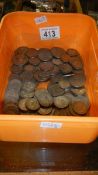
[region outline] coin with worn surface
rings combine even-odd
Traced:
[[[80,54],[76,49],[70,48],[68,49],[67,49],[66,53],[70,56],[72,57],[80,55]]]
[[[26,71],[22,72],[22,74],[20,76],[20,78],[23,82],[28,81],[32,81],[33,77],[33,73],[28,71]]]
[[[40,60],[45,61],[45,62],[51,60],[52,58],[52,54],[50,50],[51,49],[45,48],[41,48],[40,50],[39,48],[38,54],[38,58],[39,56]]]
[[[54,115],[57,116],[67,116],[66,108],[61,109],[59,108],[55,108]]]
[[[69,63],[70,57],[67,53],[66,53],[62,55],[60,59],[62,60],[60,61],[63,61],[65,63]]]
[[[37,57],[32,57],[29,59],[29,63],[35,66],[39,65],[40,63],[40,59]]]
[[[69,89],[70,88],[70,84],[67,78],[61,78],[58,83],[59,83],[59,86],[64,89]]]
[[[15,74],[19,74],[23,71],[23,67],[22,66],[12,65],[10,71],[11,69],[11,72]]]
[[[69,78],[69,81],[72,87],[79,88],[84,87],[85,83],[84,75],[83,77],[80,73],[80,75],[78,74],[76,75],[74,75]]]
[[[41,108],[43,107],[39,108],[38,113],[42,115],[47,115],[51,113],[52,111],[52,107],[46,108]]]
[[[72,72],[72,67],[67,63],[65,64],[63,64],[59,65],[59,67],[61,71],[63,74],[67,74]]]
[[[29,48],[26,46],[20,46],[22,47],[18,47],[14,52],[14,55],[22,54],[26,54],[26,52],[27,52]]]
[[[72,108],[75,113],[80,115],[84,115],[88,112],[88,108],[89,109],[87,104],[83,101],[79,100],[80,101],[74,101],[72,104]]]
[[[60,59],[54,58],[52,60],[53,64],[57,65],[58,66],[63,63],[62,62]]]
[[[68,101],[67,97],[63,96],[57,96],[59,97],[54,97],[54,105],[58,108],[66,108],[69,104],[69,99]]]
[[[32,98],[29,98],[26,103],[27,108],[30,110],[34,110],[34,111],[39,109],[40,107],[40,105],[36,97]]]
[[[13,64],[14,64],[18,66],[22,66],[28,63],[28,59],[26,55],[20,54],[13,57]]]
[[[64,88],[63,90],[57,83],[53,84],[49,84],[48,86],[48,90],[50,94],[54,97],[58,96],[63,95],[65,91],[64,92]]]
[[[71,57],[69,60],[69,62],[74,69],[79,70],[83,69],[83,61],[78,57]]]
[[[7,89],[13,90],[17,92],[19,92],[21,88],[22,84],[23,83],[19,80],[17,79],[13,79],[9,81],[8,84]]]
[[[37,98],[41,106],[48,107],[52,105],[53,103],[53,98],[52,97],[46,89],[39,89],[35,91],[35,95]]]
[[[39,66],[41,70],[46,71],[52,71],[54,67],[54,66],[52,62],[42,62],[42,64],[41,62]]]
[[[24,99],[20,99],[18,103],[18,106],[20,110],[24,111],[28,111],[27,106],[26,108],[26,103],[28,98],[22,98]]]
[[[17,104],[15,103],[10,102],[5,104],[4,103],[3,112],[5,114],[19,114],[19,110]]]
[[[20,75],[19,74],[15,74],[11,73],[9,76],[9,81],[15,79],[21,80],[20,79]]]
[[[50,84],[54,84],[59,82],[62,77],[62,74],[58,74],[58,75],[51,77],[49,85]]]
[[[34,91],[37,85],[37,83],[33,81],[27,81],[29,82],[24,82],[22,88],[22,90],[24,90],[28,92],[30,92]]]
[[[71,89],[70,90],[72,94],[76,96],[81,95],[85,95],[87,91],[86,90],[85,88],[77,88],[79,89],[71,87]]]
[[[69,107],[68,107],[70,115],[72,116],[76,116],[79,115],[75,113],[72,107],[72,104],[69,104]]]
[[[26,53],[27,57],[29,58],[36,57],[38,55],[38,51],[34,48],[29,48],[27,52]]]
[[[43,82],[48,80],[49,78],[50,77],[48,72],[44,73],[46,72],[41,71],[38,71],[34,72],[34,79],[39,82]]]
[[[19,95],[20,95],[21,98],[30,98],[34,96],[34,91],[31,91],[21,90]]]
[[[24,66],[24,71],[36,72],[34,71],[36,70],[34,66],[30,64]]]
[[[18,103],[16,102],[19,100],[19,96],[18,91],[17,91],[14,89],[7,89],[5,93],[4,100],[5,103],[10,102]]]
[[[52,49],[51,47],[51,52],[53,56],[57,58],[61,58],[63,54],[64,55],[65,54],[65,50],[63,48],[57,47],[53,47]]]
[[[58,76],[56,75],[60,73],[59,67],[55,65],[54,64],[53,70],[51,72],[51,76]]]

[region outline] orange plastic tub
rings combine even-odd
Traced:
[[[92,18],[84,15],[78,14],[57,14],[39,13],[21,12],[17,12],[6,15],[2,20],[0,26],[0,114],[0,140],[5,141],[42,142],[77,143],[88,143],[93,141],[98,135],[98,35],[96,25]],[[23,115],[2,115],[2,108],[4,95],[8,79],[9,71],[9,67],[11,63],[11,57],[14,50],[18,47],[23,45],[36,48],[46,47],[49,48],[56,46],[61,47],[66,49],[71,47],[77,49],[81,54],[84,60],[85,72],[86,72],[87,80],[86,85],[88,90],[88,94],[91,102],[90,116],[82,117],[50,116],[45,116]],[[41,38],[40,34],[40,30],[47,27],[59,27],[59,34],[57,34],[57,38],[51,39],[50,38],[46,39]]]

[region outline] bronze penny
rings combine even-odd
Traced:
[[[34,111],[39,109],[40,107],[40,105],[36,97],[32,98],[29,98],[26,103],[26,105],[29,110],[33,110]]]
[[[33,65],[29,64],[27,65],[25,65],[24,70],[25,71],[35,72],[36,69]]]
[[[70,104],[72,102],[75,101],[75,99],[76,99],[74,95],[69,92],[65,93],[64,95],[69,101]]]
[[[50,61],[52,59],[52,55],[50,49],[46,48],[41,48],[40,50],[39,48],[38,55],[40,59],[40,60],[45,61]]]
[[[26,46],[20,46],[22,47],[18,47],[14,52],[14,55],[17,55],[20,54],[18,55],[22,54],[26,54],[26,52],[27,52],[29,48]]]
[[[28,98],[22,98],[24,99],[20,99],[18,103],[18,106],[20,110],[24,111],[28,111],[27,106],[26,108],[26,103]]]
[[[5,93],[4,100],[5,103],[11,102],[16,103],[17,103],[17,102],[19,99],[19,95],[17,91],[13,89],[7,89]]]
[[[47,115],[51,113],[52,111],[52,107],[46,108],[41,108],[43,107],[39,108],[38,113],[42,115]]]
[[[64,94],[64,89],[63,89],[56,83],[54,84],[49,84],[48,86],[48,90],[50,94],[54,97],[59,96]]]
[[[15,74],[11,73],[9,77],[9,81],[15,79],[21,80],[20,79],[20,75],[19,74]]]
[[[37,98],[41,106],[46,107],[48,107],[52,105],[53,103],[53,98],[52,97],[46,89],[39,89],[35,91],[35,95]]]
[[[59,83],[59,86],[64,89],[69,89],[70,88],[70,84],[68,80],[69,79],[63,78],[61,78],[58,83]]]
[[[51,77],[50,83],[48,84],[54,84],[59,82],[60,80],[61,78],[62,80],[62,76],[63,75],[59,74],[58,75]]]
[[[55,108],[54,115],[57,116],[67,116],[66,108],[61,109],[59,108]]]
[[[53,64],[57,65],[58,66],[63,63],[62,62],[60,59],[54,58],[52,60]]]
[[[69,81],[72,87],[79,88],[80,88],[84,87],[85,83],[85,81],[84,76],[77,74],[78,75],[74,75],[69,78]]]
[[[63,61],[65,63],[69,63],[70,57],[66,52],[65,55],[64,53],[60,59],[62,60],[60,61]]]
[[[17,92],[19,92],[21,88],[22,84],[20,80],[16,79],[13,79],[9,81],[8,84],[7,88],[11,90],[13,90]]]
[[[20,97],[23,98],[30,98],[34,96],[34,91],[29,92],[31,91],[21,90],[20,93]]]
[[[80,54],[76,49],[70,48],[68,49],[66,50],[68,51],[66,51],[68,55],[72,57],[80,55]]]
[[[82,60],[78,57],[71,57],[69,61],[69,62],[74,69],[79,70],[83,69],[83,64]]]
[[[86,93],[86,89],[84,88],[77,88],[79,89],[75,88],[72,87],[70,90],[72,94],[76,96],[81,95],[85,95]]]
[[[63,74],[68,74],[72,72],[72,67],[67,63],[65,64],[61,64],[59,67],[60,69]]]
[[[53,70],[51,72],[51,76],[58,76],[56,75],[60,73],[59,67],[55,65],[54,64]]]
[[[35,73],[34,71],[34,79],[39,82],[44,82],[48,80],[49,79],[49,75],[48,71],[45,75],[45,72],[40,71],[36,71]]]
[[[75,113],[79,115],[85,115],[88,111],[89,108],[88,107],[84,101],[74,101],[72,104],[72,108]]]
[[[77,114],[73,111],[72,104],[69,104],[69,107],[68,107],[70,115],[73,116],[77,116]]]
[[[52,62],[42,62],[42,64],[41,62],[39,66],[41,70],[46,71],[52,71],[54,67],[54,66]]]
[[[18,66],[22,66],[28,63],[28,59],[26,55],[21,54],[16,56],[13,58],[13,63]]]
[[[28,71],[23,71],[21,75],[20,74],[20,78],[23,82],[28,81],[32,81],[33,77],[33,73]]]
[[[4,114],[19,114],[19,110],[17,104],[15,103],[10,102],[5,104],[4,105],[3,110]]]
[[[54,105],[58,108],[66,108],[69,104],[69,99],[68,101],[67,97],[63,96],[57,96],[59,97],[54,97]]]
[[[27,81],[29,82],[24,82],[22,87],[22,91],[23,90],[30,92],[34,91],[37,85],[37,83],[33,81]]]
[[[23,71],[23,67],[22,66],[12,65],[11,68],[11,72],[15,74],[19,74]]]
[[[38,53],[38,51],[34,48],[29,48],[27,52],[26,53],[26,54],[28,58],[37,57]]]
[[[40,59],[37,57],[32,57],[29,59],[29,63],[35,66],[39,65],[40,63]]]
[[[61,58],[63,54],[64,55],[65,54],[65,50],[63,48],[57,47],[53,47],[52,49],[51,47],[51,52],[54,57],[57,58]]]

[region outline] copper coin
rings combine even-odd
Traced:
[[[76,96],[81,95],[85,95],[86,93],[86,89],[84,88],[77,88],[79,89],[75,88],[72,87],[70,90],[72,94]]]
[[[33,73],[28,71],[26,71],[22,72],[22,74],[20,75],[20,79],[24,82],[27,81],[31,81],[33,78]]]
[[[63,89],[56,83],[54,84],[52,84],[48,85],[48,90],[50,94],[54,97],[59,96],[64,94],[64,89]]]
[[[60,59],[62,60],[60,61],[63,61],[65,63],[69,63],[70,57],[66,52],[65,55],[64,53]]]
[[[69,103],[73,103],[71,102],[75,101],[75,99],[76,99],[74,95],[69,92],[65,93],[64,95],[69,101]]]
[[[28,63],[28,59],[26,55],[20,54],[21,55],[14,56],[13,61],[14,64],[18,66],[22,66]]]
[[[13,90],[17,92],[19,92],[21,88],[22,84],[20,80],[16,79],[13,79],[9,81],[8,84],[7,88],[11,90]]]
[[[63,74],[68,74],[72,72],[72,67],[67,63],[65,64],[61,64],[59,67],[60,69]]]
[[[12,102],[17,103],[17,102],[19,99],[19,95],[17,91],[13,89],[7,89],[5,93],[4,100],[5,103]]]
[[[77,57],[71,57],[69,61],[69,62],[74,69],[78,70],[83,69],[83,63],[81,59]]]
[[[12,65],[11,68],[11,72],[15,74],[19,74],[23,71],[23,67],[22,66]]]
[[[65,54],[65,50],[63,48],[57,47],[53,47],[52,49],[51,47],[51,52],[53,56],[57,58],[61,58],[63,54],[64,55]]]
[[[15,74],[11,73],[9,77],[9,80],[17,79],[20,80],[20,75],[19,74]]]
[[[45,76],[45,73],[41,71],[37,71],[35,72],[34,73],[34,79],[39,82],[43,82],[48,80],[49,78],[49,73],[48,75],[46,74]]]
[[[80,75],[74,75],[70,77],[69,80],[70,83],[72,87],[79,88],[84,87],[85,83],[85,81],[84,76]]]
[[[63,76],[61,75],[63,74],[58,74],[58,75],[51,77],[50,83],[48,84],[52,84],[57,83],[60,81],[60,78],[61,80]]]
[[[28,111],[27,106],[26,108],[26,103],[28,98],[22,98],[24,99],[20,99],[18,103],[18,106],[20,110],[24,111]]]
[[[69,104],[69,99],[68,101],[67,97],[63,96],[57,96],[59,97],[54,97],[54,105],[58,108],[66,108]]]
[[[89,108],[88,107],[85,102],[81,101],[76,101],[72,103],[72,108],[75,113],[79,115],[85,115],[88,111]]]
[[[52,71],[54,67],[54,66],[52,62],[42,62],[42,64],[41,62],[39,66],[41,70],[46,71]]]
[[[47,115],[51,113],[52,111],[52,107],[46,108],[41,108],[43,107],[39,108],[38,113],[42,115]]]
[[[48,61],[52,59],[52,55],[50,49],[46,48],[41,48],[40,50],[39,48],[38,55],[40,59],[40,60],[44,61]]]
[[[39,109],[40,107],[40,105],[36,97],[32,98],[29,98],[26,103],[26,105],[29,110],[33,110],[34,111]]]
[[[40,81],[45,81],[49,80],[51,73],[50,71],[39,71],[39,75]]]
[[[58,66],[63,63],[62,62],[60,59],[54,58],[52,60],[53,64],[57,65]]]
[[[24,71],[36,72],[34,71],[36,70],[34,66],[30,64],[26,65],[25,64]]]
[[[40,63],[40,59],[37,57],[32,57],[29,59],[29,63],[35,66],[39,65]]]
[[[61,78],[58,83],[59,83],[59,86],[64,89],[69,89],[70,88],[70,84],[68,80],[69,79],[63,78]]]
[[[48,107],[52,105],[53,103],[53,98],[52,97],[46,89],[40,89],[35,91],[35,95],[37,98],[41,106]]]
[[[80,55],[80,54],[76,49],[70,48],[68,49],[66,50],[68,51],[66,51],[68,55],[72,57]]]
[[[26,53],[27,57],[29,58],[36,57],[38,55],[38,51],[34,48],[29,48],[27,52]]]
[[[19,114],[19,110],[17,104],[15,103],[10,102],[5,104],[4,103],[3,112],[6,114]]]
[[[51,76],[58,76],[56,75],[60,73],[59,67],[55,65],[54,64],[53,70],[51,72]]]
[[[20,46],[22,47],[18,47],[14,52],[14,55],[17,55],[20,54],[18,55],[22,54],[26,54],[26,52],[27,52],[29,48],[26,46]]]
[[[20,93],[20,97],[23,98],[30,98],[34,96],[34,91],[29,92],[31,91],[21,90]]]
[[[57,116],[67,116],[66,108],[61,109],[59,108],[55,108],[54,115]]]
[[[24,90],[28,92],[34,91],[37,85],[37,83],[33,81],[27,81],[29,82],[24,82],[22,88],[22,90]]]

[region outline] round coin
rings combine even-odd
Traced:
[[[53,64],[57,65],[58,66],[63,63],[62,62],[60,59],[54,58],[52,60]]]
[[[23,67],[22,66],[12,65],[11,68],[11,72],[15,74],[19,74],[23,71]]]
[[[4,100],[5,103],[11,102],[16,103],[17,103],[17,102],[19,99],[19,95],[17,91],[13,89],[7,89],[5,93]]]
[[[22,98],[24,99],[20,99],[18,103],[18,106],[20,110],[24,111],[28,111],[27,107],[26,106],[27,98]]]
[[[20,54],[18,55],[22,54],[26,54],[26,52],[27,52],[29,48],[26,46],[20,46],[22,47],[18,47],[14,52],[14,55],[17,55]]]
[[[49,84],[48,86],[48,90],[50,94],[54,97],[59,96],[64,94],[64,89],[63,89],[56,83],[54,84]]]
[[[29,63],[35,66],[39,65],[40,63],[40,59],[37,57],[32,57],[29,59]]]
[[[26,65],[25,64],[24,71],[35,72],[35,70],[36,70],[34,66],[30,64]]]
[[[67,116],[66,108],[61,109],[59,108],[55,108],[54,115],[57,116]]]
[[[20,78],[23,82],[28,81],[32,81],[33,77],[33,73],[28,71],[23,71],[21,75],[20,74]]]
[[[21,54],[19,55],[14,56],[13,60],[13,64],[17,65],[18,66],[22,66],[28,63],[28,59],[26,55]]]
[[[5,114],[19,114],[19,110],[17,104],[15,103],[10,102],[5,104],[4,103],[3,112]]]
[[[59,97],[54,97],[54,105],[58,108],[66,108],[69,104],[69,99],[68,101],[67,97],[63,96],[57,96]]]
[[[70,88],[70,84],[68,80],[69,79],[63,78],[61,78],[58,83],[59,83],[59,86],[64,89],[69,89]]]
[[[65,63],[69,63],[70,57],[66,52],[65,55],[64,53],[60,59],[62,60],[60,61],[63,61]]]
[[[24,90],[28,92],[34,91],[36,87],[37,84],[36,83],[32,81],[27,81],[29,82],[24,82],[22,88]]]
[[[34,96],[34,91],[29,92],[31,91],[21,90],[20,93],[20,97],[23,98],[30,98]]]
[[[47,115],[51,113],[52,111],[52,107],[46,108],[41,108],[43,107],[39,108],[38,113],[42,115]]]
[[[33,110],[34,111],[39,109],[40,107],[40,105],[36,97],[32,98],[29,98],[26,103],[26,105],[29,110]]]
[[[68,49],[66,50],[68,51],[66,51],[68,55],[72,57],[80,55],[80,54],[76,49],[70,48]]]
[[[59,67],[60,69],[63,74],[68,74],[72,72],[72,67],[67,63],[65,64],[61,64]]]
[[[85,115],[88,111],[89,107],[88,109],[88,105],[85,105],[87,104],[83,101],[74,101],[72,104],[72,108],[75,113],[79,115]]]
[[[17,92],[19,92],[22,86],[22,84],[20,80],[16,79],[13,79],[9,81],[8,84],[7,88],[11,90],[13,90]]]
[[[46,71],[52,71],[54,67],[54,66],[52,62],[42,62],[42,64],[41,62],[39,66],[41,70]]]
[[[63,48],[57,47],[53,47],[52,49],[51,47],[51,52],[54,57],[57,58],[61,58],[63,54],[64,55],[65,54],[65,50]]]
[[[77,88],[79,89],[71,87],[70,91],[71,91],[72,94],[76,96],[81,95],[85,95],[86,93],[86,89],[84,88]]]
[[[51,49],[45,48],[41,48],[40,50],[39,48],[38,55],[40,59],[40,60],[45,61],[50,61],[52,58],[52,54],[50,50]]]
[[[27,57],[29,58],[36,57],[38,55],[38,51],[34,48],[29,48],[27,52],[26,53]]]
[[[78,57],[71,57],[69,60],[70,65],[74,68],[74,69],[79,70],[83,69],[83,64],[82,60]]]
[[[55,65],[54,64],[53,70],[51,72],[51,76],[58,76],[56,75],[60,73],[59,67]]]
[[[69,81],[72,87],[79,88],[80,88],[84,87],[85,83],[85,81],[84,76],[78,74],[71,76],[69,79]]]

